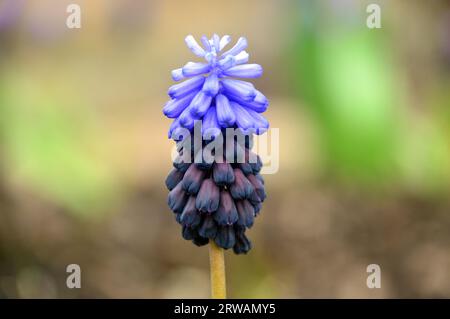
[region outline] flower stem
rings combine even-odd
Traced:
[[[224,250],[217,246],[215,242],[210,240],[210,247],[209,251],[210,257],[210,265],[211,287],[211,297],[214,299],[226,299],[226,288],[225,271]]]

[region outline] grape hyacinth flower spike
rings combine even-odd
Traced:
[[[249,82],[242,80],[260,77],[264,71],[260,65],[248,63],[250,55],[246,52],[247,40],[241,36],[233,47],[226,49],[232,38],[227,35],[220,37],[215,33],[211,38],[201,37],[201,45],[189,34],[185,39],[186,45],[197,57],[202,58],[204,62],[188,62],[182,67],[172,71],[172,80],[179,82],[168,89],[170,99],[163,108],[163,113],[173,120],[168,133],[169,137],[177,142],[178,157],[173,163],[174,168],[169,174],[166,180],[166,185],[169,190],[168,204],[181,228],[182,237],[200,246],[210,243],[211,276],[213,297],[225,298],[225,291],[223,249],[232,249],[237,254],[245,254],[251,249],[252,245],[246,234],[246,230],[252,227],[266,197],[263,178],[260,174],[262,163],[258,155],[252,152],[253,134],[261,134],[267,131],[269,123],[261,113],[265,112],[269,103],[266,97]],[[215,150],[213,161],[204,160],[204,153],[215,141],[224,151],[222,156]],[[196,132],[197,123],[201,124],[200,133],[201,141],[198,147],[186,136]],[[245,139],[227,138],[230,129],[244,135]]]

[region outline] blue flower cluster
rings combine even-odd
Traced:
[[[212,135],[219,134],[222,128],[240,128],[245,133],[252,133],[261,134],[268,129],[269,123],[260,113],[266,111],[268,104],[267,98],[250,83],[246,81],[234,79],[235,78],[256,78],[262,76],[263,68],[257,64],[247,64],[250,55],[244,50],[247,46],[247,40],[243,37],[239,38],[236,44],[228,50],[222,52],[231,41],[231,37],[227,35],[220,37],[215,33],[210,40],[205,35],[201,39],[203,47],[199,45],[192,35],[188,35],[185,39],[187,46],[196,56],[204,58],[207,62],[189,62],[182,67],[172,71],[172,78],[176,81],[185,80],[170,87],[168,91],[171,100],[167,102],[163,109],[163,113],[174,120],[169,130],[169,139],[178,128],[193,129],[195,120],[202,120],[202,132],[215,131]]]
[[[245,50],[248,41],[242,36],[233,47],[221,54],[231,39],[228,35],[220,38],[216,33],[211,39],[203,36],[201,40],[203,46],[199,45],[190,34],[185,40],[188,47],[196,55],[205,59],[207,63],[189,62],[183,67],[172,71],[172,76],[175,81],[185,80],[170,87],[168,93],[171,99],[162,110],[166,116],[174,119],[169,131],[169,138],[176,140],[179,158],[173,162],[174,168],[167,177],[166,184],[169,191],[168,204],[182,228],[182,237],[199,246],[205,245],[212,241],[224,249],[232,249],[237,254],[245,254],[253,247],[246,234],[246,230],[252,227],[255,219],[259,214],[266,196],[264,180],[260,174],[262,162],[258,155],[252,152],[253,134],[261,134],[269,128],[269,122],[261,115],[268,107],[268,99],[250,83],[232,78],[256,78],[262,75],[262,66],[255,64],[247,64],[249,56]],[[210,139],[219,135],[226,136],[226,128],[236,128],[247,137],[244,142],[238,139],[222,140],[220,145],[227,153],[222,160],[217,152],[213,162],[203,160],[203,150],[207,149],[209,143],[221,139]],[[204,139],[199,150],[193,147],[194,140],[184,139],[184,132],[193,132],[197,119],[201,124],[201,135]],[[237,160],[237,154],[243,155],[243,160]]]

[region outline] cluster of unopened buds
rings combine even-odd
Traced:
[[[263,177],[259,174],[263,164],[258,155],[251,151],[253,144],[253,134],[262,134],[268,129],[269,123],[260,113],[264,112],[269,104],[267,98],[250,83],[232,78],[255,78],[262,75],[262,66],[255,64],[247,64],[249,56],[245,49],[247,45],[246,39],[241,37],[231,49],[221,53],[232,38],[228,36],[213,35],[209,40],[205,35],[201,39],[201,47],[190,34],[185,40],[188,47],[196,55],[205,59],[207,63],[189,62],[183,67],[172,71],[172,77],[175,81],[186,80],[170,87],[168,93],[171,99],[162,110],[166,116],[174,119],[169,131],[169,137],[177,142],[178,157],[173,161],[174,168],[169,174],[166,180],[166,185],[169,189],[168,204],[176,216],[176,220],[182,225],[182,237],[198,245],[205,245],[211,240],[224,249],[232,248],[236,254],[247,253],[251,248],[251,243],[244,232],[252,226],[255,218],[260,212],[262,203],[266,197]]]

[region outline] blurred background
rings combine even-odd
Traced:
[[[272,101],[266,114],[273,128],[280,128],[280,168],[277,174],[265,176],[268,198],[250,234],[254,247],[247,256],[226,255],[229,296],[235,298],[348,298],[450,297],[450,5],[449,1],[325,0],[237,1],[51,0],[0,0],[0,297],[113,298],[209,297],[208,247],[198,248],[181,238],[180,228],[166,204],[165,176],[171,168],[170,151],[174,143],[166,138],[170,121],[161,115],[171,81],[170,71],[195,58],[184,45],[185,35],[231,34],[235,41],[241,35],[248,37],[250,61],[263,65],[266,74],[254,83]],[[66,288],[66,265],[76,263],[82,268],[82,289]],[[373,263],[381,265],[382,289],[366,288],[366,266]],[[66,8],[71,2],[81,5],[81,29],[66,28]],[[382,29],[368,29],[366,7],[371,2],[381,6]]]

